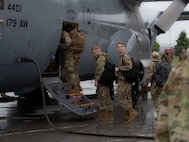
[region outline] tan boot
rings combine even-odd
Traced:
[[[131,108],[128,110],[129,114],[129,118],[127,122],[130,122],[134,120],[138,114],[139,113],[132,108]]]
[[[112,111],[105,111],[105,113],[104,117],[101,118],[100,121],[113,121],[113,118]]]
[[[69,94],[76,93],[80,93],[80,89],[78,85],[74,85],[72,89],[72,90],[65,91]]]
[[[129,112],[127,110],[126,113],[124,117],[123,116],[122,120],[127,121],[129,120]]]
[[[100,111],[100,112],[99,116],[94,119],[97,121],[101,121],[102,118],[103,120],[103,116],[104,118],[106,114],[105,111]]]

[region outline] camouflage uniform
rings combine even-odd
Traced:
[[[189,131],[189,120],[188,122],[189,114],[188,108],[189,100],[189,61],[187,60],[180,63],[175,67],[173,68],[165,85],[161,93],[159,100],[160,104],[159,108],[160,108],[157,124],[156,129],[156,142],[188,142],[189,140],[189,135],[188,137]]]
[[[172,55],[169,53],[164,53],[161,58],[162,61],[166,62],[171,64],[173,59]]]
[[[67,82],[70,83],[71,86],[74,86],[80,83],[79,74],[79,61],[77,60],[81,60],[78,58],[81,58],[77,55],[73,54],[73,53],[68,51],[65,57],[66,61],[65,59],[64,68],[64,74]]]
[[[65,40],[63,42],[61,46],[63,50],[63,55],[65,60],[64,61],[64,75],[67,82],[72,86],[76,86],[80,83],[79,74],[79,66],[80,56],[79,54],[81,53],[74,53],[71,46],[71,39],[69,35],[70,34],[64,31],[63,32],[63,37]]]
[[[186,53],[184,53],[182,52],[179,57],[179,62],[184,61],[187,57]]]
[[[124,53],[121,53],[121,56],[117,67],[115,68],[119,70],[116,73],[117,78],[118,78],[117,95],[118,101],[121,106],[124,110],[126,114],[125,115],[122,120],[127,121],[125,122],[130,122],[134,120],[138,114],[138,112],[133,109],[132,100],[132,84],[125,80],[121,72],[122,71],[127,71],[131,69],[133,65],[130,57],[126,52],[122,52]]]
[[[158,61],[152,61],[148,67],[147,70],[147,75],[146,82],[145,80],[146,86],[150,81],[151,83],[151,91],[152,101],[155,109],[158,115],[159,109],[159,104],[158,100],[160,95],[160,93],[162,89],[162,87],[157,86],[155,81],[156,71],[156,62]]]
[[[111,111],[113,110],[112,99],[111,101],[109,86],[105,86],[99,83],[97,89],[97,99],[100,112],[101,111]],[[101,53],[103,54],[97,56],[96,59],[96,64],[95,75],[94,77],[95,81],[99,81],[100,80],[100,76],[101,76],[104,70],[105,62],[106,64],[106,59],[110,60],[109,59],[108,54],[104,53]]]
[[[117,91],[117,95],[118,101],[123,109],[126,111],[130,108],[132,108],[132,97],[131,92],[132,94],[132,88],[131,83],[130,83],[126,81],[121,73],[122,72],[118,72],[117,74],[118,82]],[[119,71],[126,71],[131,69],[133,64],[132,63],[132,62],[129,55],[125,52],[123,53],[122,53],[119,61],[118,64]]]

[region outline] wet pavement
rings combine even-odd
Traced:
[[[72,112],[66,108],[56,104],[52,105],[47,105],[47,113],[45,113],[43,106],[34,107],[32,106],[27,106],[17,107],[17,101],[13,100],[10,102],[0,102],[0,142],[37,142],[41,141],[48,142],[149,142],[154,142],[154,130],[156,123],[154,116],[154,110],[151,99],[149,94],[147,100],[142,100],[140,97],[135,108],[139,113],[138,117],[131,123],[127,123],[121,120],[124,115],[124,112],[117,102],[116,97],[113,102],[114,106],[113,115],[115,120],[111,122],[97,122],[94,118],[98,116],[98,112],[85,116],[80,116]],[[87,89],[94,92],[96,90],[87,87],[83,89]],[[97,101],[94,98],[93,101]]]

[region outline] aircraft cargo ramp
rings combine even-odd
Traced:
[[[81,115],[87,115],[96,112],[95,105],[95,103],[88,99],[82,92],[75,94],[70,94],[66,93],[66,90],[72,89],[71,88],[70,84],[62,83],[62,81],[57,78],[59,77],[46,77],[48,78],[43,78],[42,81],[44,85],[44,86],[49,92],[59,103],[59,104],[64,106],[75,113]]]

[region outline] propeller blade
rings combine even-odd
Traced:
[[[155,23],[155,27],[158,31],[160,33],[164,33],[169,30],[169,29],[173,24],[179,17],[183,11],[189,1],[189,0],[174,0],[174,2],[172,2],[172,3],[159,18]]]

